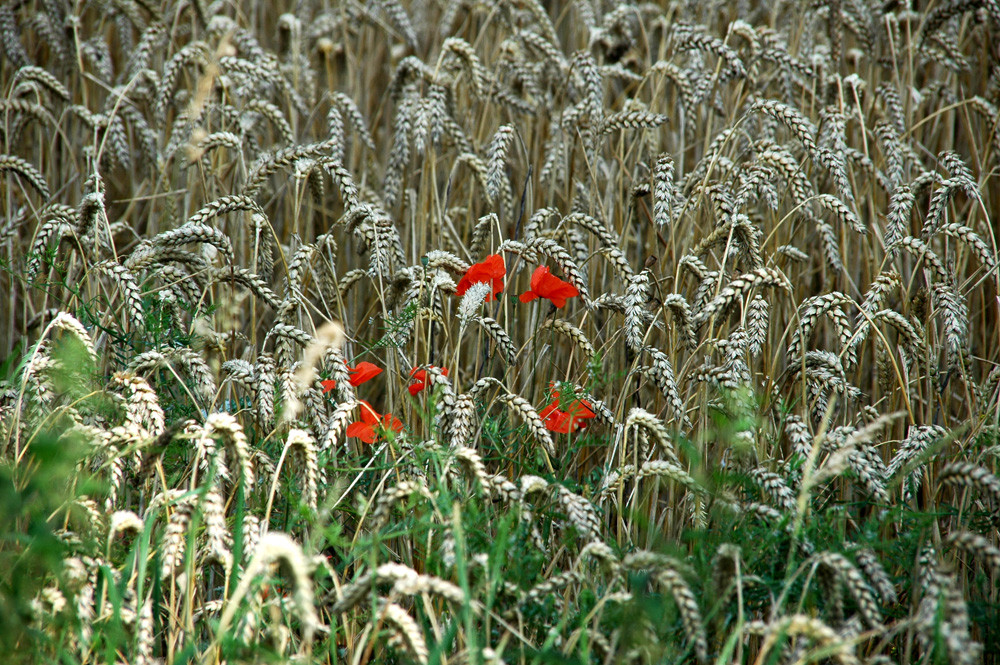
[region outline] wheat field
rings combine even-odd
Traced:
[[[4,0],[0,13],[0,645],[15,663],[222,663],[615,664],[1000,663],[1000,70],[1000,4],[996,0],[830,1],[366,0],[238,3],[204,0]]]

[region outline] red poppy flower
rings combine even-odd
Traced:
[[[356,387],[380,374],[383,370],[372,363],[364,361],[359,363],[353,368],[349,367],[350,377],[350,385]]]
[[[363,442],[371,444],[375,442],[378,429],[391,430],[397,433],[403,429],[403,425],[399,419],[389,414],[380,415],[368,402],[361,400],[359,407],[362,420],[348,425],[346,433],[348,437],[360,438]]]
[[[455,294],[462,297],[474,283],[490,283],[493,291],[485,297],[487,302],[492,301],[495,295],[501,292],[504,287],[504,277],[506,273],[503,257],[497,253],[487,257],[484,261],[472,265],[458,283]]]
[[[427,375],[426,369],[414,368],[410,371],[410,376],[416,381],[408,386],[408,390],[412,396],[415,396],[426,387]],[[449,375],[447,368],[441,368],[441,373],[445,376]]]
[[[550,269],[546,266],[540,266],[533,272],[531,280],[531,289],[519,296],[520,302],[528,302],[537,298],[547,298],[558,308],[564,307],[568,298],[578,296],[580,292],[576,287],[551,274]]]
[[[350,374],[349,382],[352,386],[356,387],[380,374],[383,370],[372,363],[365,361],[359,363],[354,367],[347,366]],[[325,393],[334,389],[336,385],[336,380],[325,380],[321,382]]]
[[[586,420],[595,418],[596,416],[589,403],[584,400],[574,399],[565,410],[559,409],[560,395],[558,391],[553,393],[552,402],[540,411],[539,415],[543,420],[547,429],[554,432],[567,434],[578,430],[586,426]]]

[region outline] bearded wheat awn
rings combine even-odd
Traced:
[[[693,324],[698,328],[717,314],[722,312],[738,298],[742,297],[751,289],[765,286],[780,287],[791,292],[792,288],[787,278],[779,271],[768,268],[763,268],[736,278],[720,291],[719,295],[714,298],[693,316]]]
[[[47,200],[51,198],[51,194],[48,183],[40,171],[27,161],[15,155],[9,155],[5,154],[0,156],[0,173],[9,172],[19,175],[39,193],[43,199]]]

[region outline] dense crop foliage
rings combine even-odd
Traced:
[[[1000,313],[997,230],[1000,213],[1000,5],[995,1],[666,2],[397,0],[224,3],[205,0],[12,0],[0,8],[0,649],[25,663],[269,663],[1000,663]]]

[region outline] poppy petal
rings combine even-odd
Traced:
[[[492,292],[487,296],[486,301],[492,301],[494,295],[502,291],[504,285],[503,278],[506,273],[503,257],[498,254],[488,256],[484,261],[471,265],[460,280],[456,288],[456,295],[463,296],[474,283],[491,283]]]
[[[564,411],[557,407],[561,402],[561,396],[559,390],[553,390],[551,402],[539,411],[539,415],[543,420],[547,429],[554,432],[567,434],[578,430],[586,426],[586,421],[596,417],[589,403],[584,400],[573,399]],[[554,387],[554,383],[549,384]]]
[[[543,296],[553,301],[558,307],[562,307],[568,298],[579,295],[578,289],[572,285],[554,276],[548,275],[538,290]]]
[[[456,296],[464,296],[467,291],[471,286],[473,282],[469,278],[467,274],[461,278],[456,288]]]
[[[375,433],[374,429],[371,425],[360,422],[356,422],[348,425],[346,432],[347,436],[361,439],[363,442],[371,444],[375,442]]]
[[[569,424],[573,431],[579,430],[587,425],[587,420],[594,416],[589,416],[583,413],[579,413],[569,412],[567,418]]]
[[[329,380],[324,380],[320,382],[323,388],[323,393],[327,393],[335,389],[336,385],[336,381],[331,379]]]
[[[504,262],[502,256],[498,254],[494,254],[487,257],[482,263],[490,272],[491,277],[502,277],[506,274]]]
[[[550,291],[558,287],[562,282],[562,280],[551,274],[550,270],[546,265],[537,269],[532,281],[535,281],[535,276],[537,274],[538,290],[543,291]]]
[[[574,297],[580,294],[579,290],[573,285],[565,281],[559,280],[559,283],[553,286],[550,293],[566,298]]]
[[[576,290],[575,287],[570,287],[572,291],[561,287],[559,290],[553,292],[547,297],[555,304],[557,308],[563,308],[569,298],[579,295],[579,291]]]
[[[492,279],[492,273],[484,263],[478,263],[471,266],[467,272],[466,275],[472,283],[487,282]]]
[[[538,415],[544,420],[548,418],[552,413],[558,411],[557,401],[553,401],[555,402],[551,403],[538,412]]]
[[[411,396],[415,396],[426,387],[426,369],[415,367],[410,371],[409,375],[414,381],[408,386],[408,390]]]
[[[559,433],[568,433],[570,426],[570,419],[567,414],[558,408],[558,401],[554,401],[539,411],[539,415],[544,421],[545,427],[551,431]]]
[[[588,419],[595,418],[596,414],[590,407],[587,402],[580,400],[575,400],[567,410],[575,419]]]
[[[489,267],[492,280],[492,294],[495,295],[503,291],[504,285],[504,277],[506,273],[504,262],[501,255],[496,254],[488,257],[486,261]]]
[[[550,430],[559,433],[567,434],[571,432],[572,420],[566,413],[557,410],[546,422],[546,427]]]
[[[548,299],[558,308],[564,307],[568,298],[578,296],[580,291],[571,284],[553,275],[547,266],[539,266],[534,272],[531,279],[531,291],[535,296]],[[521,302],[527,302],[523,297]]]
[[[383,370],[371,362],[364,361],[357,364],[354,368],[350,368],[350,381],[351,385],[356,387],[380,374]]]
[[[519,296],[520,302],[525,303],[529,302],[539,297],[539,295],[533,291],[529,290]]]
[[[383,427],[398,433],[403,429],[403,425],[400,419],[390,414],[385,414],[383,417]]]
[[[579,289],[573,284],[569,282],[564,281],[562,287],[569,297],[570,293],[572,296],[576,296],[580,295]]]
[[[415,367],[410,371],[410,376],[415,381],[408,386],[408,390],[412,396],[414,396],[427,387],[427,370],[423,368]],[[448,376],[448,368],[439,368],[442,375],[444,376]]]
[[[380,416],[376,410],[365,400],[359,400],[359,409],[361,416],[363,422],[368,425],[371,426],[378,424],[380,419]]]
[[[546,266],[539,266],[533,271],[530,282],[531,284],[531,289],[537,291],[545,275],[549,273],[549,268]]]

